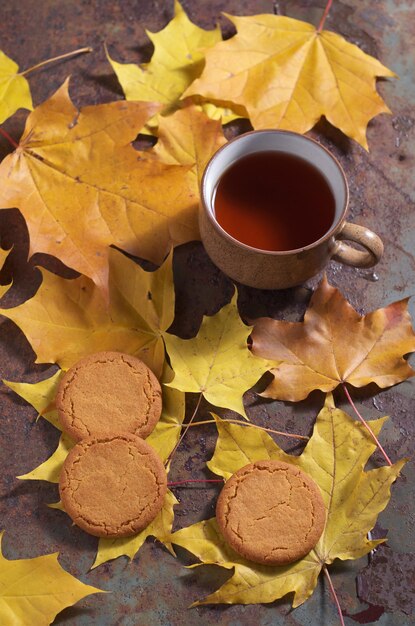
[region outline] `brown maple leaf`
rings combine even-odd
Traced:
[[[333,390],[341,383],[348,383],[355,387],[362,387],[373,382],[383,389],[413,376],[414,372],[403,356],[415,350],[415,337],[407,307],[408,299],[396,302],[361,317],[334,287],[330,286],[325,277],[314,293],[302,323],[279,321],[268,318],[256,319],[252,336],[252,349],[254,354],[276,362],[271,371],[275,378],[262,395],[280,400],[297,401],[304,399],[312,390],[319,389],[325,392]]]

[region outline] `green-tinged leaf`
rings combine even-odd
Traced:
[[[332,397],[328,396],[324,407],[317,418],[313,433],[303,453],[299,457],[286,454],[266,433],[227,423],[216,417],[219,436],[214,454],[209,464],[210,469],[226,479],[240,468],[256,460],[273,459],[291,463],[308,473],[320,488],[326,508],[326,525],[319,542],[303,559],[285,566],[264,566],[247,560],[236,553],[226,544],[217,527],[215,519],[198,523],[172,534],[170,538],[172,543],[182,546],[197,556],[202,563],[215,563],[228,569],[235,568],[232,577],[214,593],[196,604],[221,603],[258,603],[271,602],[289,593],[294,593],[293,606],[300,606],[312,593],[323,565],[332,563],[336,559],[356,559],[366,554],[383,540],[368,540],[367,533],[374,527],[378,515],[388,503],[391,486],[406,461],[402,460],[392,466],[382,467],[365,472],[364,467],[376,447],[366,429],[334,405]],[[378,435],[386,417],[369,422],[374,433]]]
[[[193,606],[214,603],[237,604],[262,603],[271,602],[287,593],[294,591],[296,595],[304,600],[310,596],[316,584],[318,576],[317,561],[315,555],[311,553],[296,563],[288,566],[280,567],[270,567],[248,561],[235,552],[224,540],[218,528],[216,518],[200,522],[178,531],[171,536],[172,542],[186,549],[199,558],[203,564],[216,564],[227,569],[235,568],[231,578],[217,591],[200,601],[195,602]],[[278,596],[274,594],[279,589]]]
[[[108,561],[119,557],[125,555],[132,560],[148,536],[153,536],[165,544],[168,549],[174,554],[168,539],[170,536],[174,515],[173,508],[178,502],[173,493],[168,489],[164,502],[163,507],[154,520],[142,531],[138,534],[131,537],[117,539],[111,538],[112,539],[101,538],[99,542],[98,551],[92,569]]]
[[[239,316],[235,295],[231,303],[222,308],[216,315],[204,318],[196,338],[184,340],[167,333],[163,334],[175,376],[169,386],[184,391],[203,393],[204,397],[214,405],[233,410],[246,417],[242,399],[243,393],[253,386],[269,367],[269,362],[254,357],[248,348],[247,339],[252,329],[243,323]]]
[[[28,559],[8,560],[0,552],[0,623],[5,626],[49,626],[53,621],[56,615],[65,608],[74,604],[86,596],[96,593],[105,593],[101,590],[85,584],[75,578],[63,569],[58,562],[58,553],[46,555]]]
[[[32,110],[33,106],[32,101],[29,84],[25,77],[18,73],[19,67],[12,59],[6,56],[4,52],[0,51],[0,125],[15,113],[18,109],[22,108]]]
[[[65,512],[63,505],[61,501],[59,501],[55,503],[51,503],[47,504],[48,507],[54,509],[64,512]]]
[[[235,570],[233,575],[219,590],[200,601],[195,602],[193,606],[219,603],[232,604],[250,604],[271,602],[275,600],[275,590],[278,586],[278,598],[282,597],[289,593],[294,593],[296,599],[293,604],[294,607],[303,602],[311,595],[317,583],[318,575],[318,569],[313,552],[290,566],[282,566],[278,569],[249,563],[235,565]]]
[[[207,519],[175,532],[172,536],[172,541],[177,545],[181,546],[193,554],[205,564],[217,564],[230,569],[243,558],[231,548],[220,533],[215,518]]]

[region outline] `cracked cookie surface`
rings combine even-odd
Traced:
[[[85,437],[118,432],[129,432],[144,438],[151,433],[160,417],[162,407],[161,390],[159,382],[153,373],[141,360],[123,353],[107,351],[93,354],[81,360],[68,370],[60,383],[56,399],[56,404],[62,428],[77,442]]]
[[[304,556],[315,546],[323,531],[326,517],[325,506],[319,488],[309,476],[294,465],[278,461],[264,460],[247,465],[237,471],[225,484],[217,501],[216,514],[218,525],[225,539],[234,550],[247,559],[267,565],[283,565],[297,560]]]
[[[165,469],[162,462],[151,446],[137,436],[126,433],[107,436],[86,438],[74,446],[65,460],[60,476],[59,487],[60,495],[64,509],[77,525],[90,534],[101,537],[125,537],[133,535],[144,529],[156,516],[162,507],[167,488],[167,479]]]

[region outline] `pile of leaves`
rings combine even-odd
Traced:
[[[149,64],[120,64],[107,54],[127,99],[77,110],[70,99],[67,80],[50,98],[30,112],[19,144],[0,128],[16,149],[0,163],[0,208],[18,207],[25,219],[30,235],[30,253],[48,252],[79,273],[76,279],[66,279],[42,268],[42,282],[35,296],[18,306],[0,311],[22,329],[41,363],[56,363],[59,371],[41,383],[6,382],[9,387],[31,404],[42,417],[60,429],[53,401],[62,373],[87,354],[103,350],[118,350],[140,357],[163,381],[163,414],[149,441],[170,469],[176,448],[194,420],[202,397],[217,407],[234,411],[243,419],[225,420],[213,415],[219,438],[208,468],[224,480],[249,461],[272,458],[296,464],[311,475],[320,487],[327,509],[327,525],[317,546],[302,560],[285,567],[264,567],[244,560],[223,542],[213,518],[172,533],[176,497],[169,490],[162,511],[144,531],[128,539],[100,539],[93,567],[125,554],[132,559],[149,535],[156,537],[174,554],[172,543],[186,548],[203,562],[234,570],[231,578],[218,590],[199,603],[268,603],[292,591],[295,607],[311,596],[321,570],[332,586],[327,566],[336,559],[357,559],[380,543],[366,538],[389,499],[391,487],[405,461],[391,462],[384,452],[387,465],[365,472],[366,463],[379,443],[377,436],[386,418],[361,424],[335,407],[330,392],[340,384],[350,398],[349,386],[360,387],[374,382],[382,389],[414,375],[403,356],[415,349],[415,340],[405,300],[361,317],[325,279],[315,293],[302,324],[265,319],[257,320],[253,330],[240,319],[236,296],[214,316],[204,318],[196,337],[186,341],[168,332],[174,320],[173,246],[198,238],[197,212],[201,174],[211,155],[226,141],[221,125],[238,117],[248,117],[254,128],[283,128],[305,133],[323,116],[367,149],[366,126],[371,117],[388,110],[374,88],[375,76],[394,76],[392,72],[335,33],[323,31],[324,17],[318,28],[291,18],[270,15],[230,17],[238,34],[224,42],[219,29],[206,31],[192,24],[176,0],[174,18],[161,32],[148,35],[156,48]],[[24,561],[0,561],[0,615],[2,622],[25,613],[39,624],[49,624],[61,609],[95,590],[58,571],[55,555]],[[242,396],[269,370],[274,377],[263,396],[296,402],[316,388],[328,393],[310,439],[300,457],[288,456],[264,430],[249,422]],[[26,74],[37,67],[19,73],[16,64],[3,54],[0,58],[0,124],[19,108],[33,109]],[[38,467],[18,478],[58,482],[61,465],[74,442],[63,433],[56,451]],[[199,393],[197,407],[181,436],[185,410],[185,393]],[[158,140],[152,149],[137,151],[130,145],[139,133],[153,134]],[[147,272],[124,253],[154,262],[159,268]],[[25,575],[31,582],[30,592],[21,594],[20,581]],[[62,575],[61,593],[46,585]],[[40,567],[37,587],[31,572]],[[38,599],[42,589],[47,589],[45,600]],[[8,291],[8,286],[0,288],[0,298]],[[1,266],[8,252],[0,251]]]

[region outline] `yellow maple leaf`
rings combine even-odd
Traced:
[[[49,508],[62,511],[63,512],[65,512],[61,501],[57,501],[59,502],[51,503],[47,504],[48,508]]]
[[[292,463],[309,474],[319,487],[326,507],[326,525],[319,542],[303,559],[285,566],[266,566],[249,561],[238,554],[227,544],[220,533],[215,518],[197,523],[174,533],[169,538],[172,543],[184,547],[206,564],[215,564],[234,571],[231,578],[218,590],[196,604],[224,603],[229,604],[267,603],[282,597],[290,592],[294,592],[293,607],[299,606],[312,594],[321,570],[336,559],[358,559],[384,540],[368,540],[367,533],[374,527],[378,515],[387,505],[390,495],[390,488],[406,460],[401,460],[393,465],[364,472],[364,466],[376,447],[366,429],[334,405],[330,394],[317,418],[313,434],[300,457],[288,455],[265,432],[252,429],[247,433],[244,427],[227,423],[216,416],[219,435],[214,455],[208,465],[212,471],[227,479],[236,471],[247,464],[262,459],[272,459]],[[386,418],[370,421],[373,431],[378,435]]]
[[[58,429],[62,431],[55,405],[55,400],[59,383],[65,371],[59,370],[50,377],[37,383],[30,383],[2,381],[12,390],[35,408],[38,413]],[[16,477],[23,480],[43,480],[55,483],[59,483],[59,476],[65,459],[70,450],[75,444],[67,434],[62,433],[56,449],[51,456],[37,467],[25,474]]]
[[[217,44],[206,52],[206,65],[200,78],[196,79],[184,93],[184,97],[197,95],[224,106],[230,106],[243,115],[246,109],[254,129],[277,128],[305,133],[324,115],[329,122],[354,139],[367,149],[366,128],[370,119],[382,112],[390,112],[375,88],[375,77],[395,77],[394,73],[378,61],[331,31],[320,31],[310,24],[292,18],[265,14],[246,17],[228,16],[237,29],[237,35],[228,40]]]
[[[0,124],[14,114],[18,109],[22,108],[32,110],[33,107],[29,84],[23,75],[18,73],[19,68],[16,62],[7,56],[4,52],[0,51]]]
[[[108,539],[101,538],[98,545],[98,549],[93,568],[107,561],[126,555],[132,560],[148,536],[153,536],[163,542],[169,550],[173,552],[171,545],[165,538],[171,531],[174,517],[173,508],[177,502],[174,495],[168,490],[162,509],[156,517],[143,531],[131,537],[119,539],[114,538]],[[167,460],[180,437],[181,427],[185,413],[185,401],[184,394],[180,391],[163,386],[163,397],[162,414],[154,430],[146,440],[152,446],[163,461]],[[55,415],[57,411],[53,407],[59,380],[63,373],[59,371],[50,378],[35,384],[19,383],[5,383],[34,407],[38,412],[60,429],[60,425],[56,414],[56,422],[50,419],[50,414]],[[17,477],[23,480],[42,480],[58,483],[63,464],[70,450],[75,444],[66,433],[62,433],[57,447],[50,457],[40,465],[27,473]],[[65,512],[60,502],[48,506]]]
[[[156,134],[158,138],[158,142],[152,151],[153,155],[160,159],[164,163],[184,165],[191,168],[189,172],[192,178],[194,196],[198,198],[201,179],[205,168],[210,158],[226,141],[222,131],[221,123],[211,119],[197,109],[194,105],[190,105],[165,118],[161,118]]]
[[[58,418],[57,410],[54,405],[58,387],[60,380],[63,374],[62,370],[59,370],[50,377],[36,383],[31,383],[15,382],[3,380],[3,383],[35,408],[39,415],[43,417],[57,428],[61,429]]]
[[[304,322],[287,322],[264,318],[256,320],[252,336],[253,353],[276,362],[270,371],[274,374],[274,379],[262,395],[283,400],[296,401],[302,400],[315,388],[326,392],[334,389],[341,383],[348,383],[356,387],[361,387],[373,382],[383,389],[413,376],[414,372],[403,356],[415,350],[415,337],[407,307],[408,299],[394,303],[361,317],[335,288],[324,279],[314,293],[304,317]]]
[[[178,390],[163,385],[162,390],[162,413],[160,419],[152,433],[145,440],[154,448],[158,455],[163,461],[167,461],[170,454],[179,440],[181,432],[181,425],[185,416],[185,394]]]
[[[181,427],[185,414],[185,400],[183,392],[163,386],[163,404],[161,416],[153,431],[146,440],[155,450],[162,460],[166,461],[180,437]],[[70,450],[76,444],[66,433],[62,433],[56,449],[49,458],[40,465],[27,473],[16,478],[25,480],[43,480],[58,483],[62,466]],[[43,391],[49,383],[49,390],[47,394],[49,399],[49,407],[54,405],[56,393],[56,375],[40,383],[32,384],[33,390],[27,391],[25,383],[5,383],[34,407],[35,406],[37,391],[36,387],[42,385]],[[56,410],[52,410],[42,415],[57,428],[62,431],[58,418]],[[56,414],[56,422],[50,419],[51,413]],[[59,371],[59,378],[64,372]]]
[[[62,369],[68,369],[81,358],[94,352],[106,350],[115,350],[128,353],[141,359],[160,377],[164,362],[164,346],[162,334],[172,323],[174,315],[174,291],[171,254],[156,272],[147,272],[117,250],[109,249],[109,306],[101,292],[88,277],[82,276],[73,280],[64,279],[43,269],[43,282],[34,297],[17,307],[8,309],[1,309],[2,314],[11,319],[22,329],[37,355],[37,362],[57,363]]]
[[[198,238],[197,213],[197,198],[192,197],[186,167],[164,164],[137,151],[130,145],[145,122],[159,107],[155,104],[122,101],[76,109],[70,99],[67,81],[54,95],[30,114],[19,147],[0,164],[0,207],[5,208],[16,207],[20,209],[26,220],[30,236],[30,253],[45,252],[57,256],[66,264],[92,279],[106,291],[108,275],[108,245],[113,244],[129,252],[160,264],[172,245]]]
[[[247,346],[247,338],[251,331],[251,327],[245,325],[239,317],[236,294],[230,303],[222,308],[216,315],[204,318],[196,338],[185,340],[164,332],[164,338],[174,374],[173,380],[168,385],[181,391],[198,392],[214,405],[233,410],[247,418],[242,399],[243,393],[253,386],[269,367],[269,362],[253,356]]]
[[[173,507],[179,503],[173,493],[169,490],[167,490],[162,509],[151,523],[142,531],[133,537],[113,539],[100,538],[96,558],[91,569],[96,567],[110,560],[126,555],[132,560],[143,544],[147,537],[153,536],[165,544],[169,551],[174,553],[170,543],[164,539],[170,535],[174,517]]]
[[[154,53],[150,62],[141,65],[120,63],[111,58],[107,50],[107,57],[121,85],[127,100],[158,102],[163,103],[162,115],[167,115],[171,113],[177,108],[180,98],[185,90],[201,73],[204,62],[204,52],[222,39],[219,27],[207,32],[190,21],[179,2],[175,0],[174,5],[174,17],[165,28],[157,33],[146,32],[154,47]],[[214,119],[221,119],[224,124],[239,116],[227,108],[217,107],[210,103],[199,107]],[[147,123],[150,128],[156,126],[159,121],[158,116]]]
[[[74,447],[75,443],[66,433],[62,433],[56,449],[49,458],[37,467],[25,474],[17,476],[18,479],[25,480],[42,480],[54,483],[59,483],[59,479],[63,464],[69,452]]]
[[[143,531],[132,537],[117,539],[110,539],[100,538],[96,557],[92,569],[103,563],[125,555],[132,560],[148,536],[153,536],[165,545],[170,552],[174,554],[173,548],[166,537],[170,536],[174,518],[173,508],[178,502],[173,493],[168,490],[161,510],[156,517]],[[154,430],[146,440],[152,446],[163,461],[167,461],[170,454],[179,440],[182,424],[185,414],[185,401],[184,394],[180,391],[163,386],[163,407],[161,417]]]
[[[35,558],[10,560],[6,559],[0,551],[0,622],[5,626],[47,626],[52,623],[56,615],[65,608],[74,604],[86,596],[96,593],[106,593],[102,590],[85,584],[75,578],[63,569],[58,562],[58,553],[41,556]],[[2,536],[2,532],[0,538],[0,547]]]
[[[162,412],[154,430],[147,438],[147,442],[152,446],[163,461],[167,460],[180,437],[181,427],[185,414],[185,394],[175,389],[162,386]],[[57,429],[62,430],[55,405],[55,400],[59,383],[64,373],[63,369],[59,370],[50,377],[37,383],[29,383],[2,381],[12,390],[35,408],[39,414],[53,424]],[[31,480],[44,480],[57,483],[63,463],[69,451],[75,444],[66,433],[62,433],[58,446],[51,456],[39,466],[17,478]],[[169,369],[166,365],[163,378],[169,377]]]

